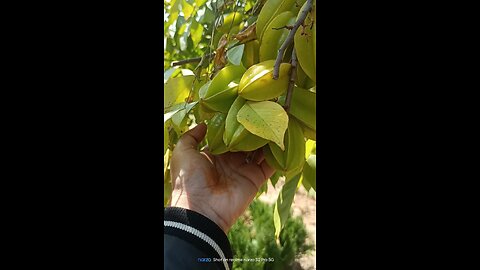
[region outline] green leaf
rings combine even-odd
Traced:
[[[177,20],[177,25],[179,25],[179,27],[177,33],[179,35],[183,35],[187,27],[187,23],[186,25],[184,18],[183,17],[179,17],[178,22]]]
[[[198,21],[193,20],[190,30],[192,42],[193,42],[194,46],[197,46],[201,40],[202,39],[203,29],[204,29],[202,25],[197,22]]]
[[[275,172],[270,178],[270,180],[273,186],[275,187],[275,186],[279,179],[282,175],[281,172],[277,171],[275,171]]]
[[[316,155],[310,155],[310,156],[307,160],[304,165],[303,174],[304,181],[307,181],[310,186],[316,191]]]
[[[265,101],[257,102],[249,101],[238,111],[237,119],[247,130],[253,134],[274,142],[283,150],[285,150],[284,143],[284,138],[285,132],[288,126],[288,116],[284,109],[277,103],[270,101]]]
[[[188,130],[188,126],[186,126],[188,118],[186,117],[190,111],[198,102],[198,101],[187,104],[184,109],[182,109],[175,113],[172,117],[172,122],[173,126],[177,132],[177,133],[181,134],[186,131]]]
[[[185,51],[187,48],[187,44],[189,35],[189,31],[187,28],[187,24],[183,24],[179,33],[179,35],[181,31],[182,33],[180,37],[179,36],[179,41],[180,49],[181,51]]]
[[[233,136],[239,127],[240,124],[237,119],[238,113],[240,110],[244,105],[246,101],[242,97],[238,96],[237,97],[230,107],[228,111],[227,116],[225,122],[225,131],[223,137],[224,143],[229,146],[233,137]]]
[[[225,129],[225,123],[226,113],[216,113],[212,119],[208,121],[207,128],[207,132],[206,136],[209,152],[215,155],[221,154],[227,152],[228,150],[223,140],[223,136]]]
[[[196,6],[199,7],[203,5],[208,1],[206,0],[195,0]]]
[[[164,86],[164,110],[166,110],[173,106],[173,105],[185,102],[185,99],[189,96],[190,90],[195,76],[185,76],[183,77],[170,78]]]
[[[210,8],[206,8],[205,10],[205,14],[204,14],[202,19],[199,22],[199,23],[204,24],[209,24],[213,21],[215,20],[215,13]]]
[[[228,50],[227,53],[227,57],[230,62],[234,65],[240,65],[242,59],[244,47],[245,46],[243,43],[242,45],[234,47],[234,48]]]
[[[166,110],[164,112],[164,124],[177,112],[182,109],[184,109],[187,103],[186,102],[182,102],[177,104],[176,104],[170,107]]]
[[[304,179],[304,178],[302,173],[302,176],[300,180],[300,181],[304,187],[307,192],[312,188],[309,183],[309,182]]]
[[[245,6],[244,10],[247,11],[249,11],[253,6],[252,2],[248,1],[247,1],[245,5]]]
[[[194,9],[194,7],[186,1],[184,0],[182,0],[182,10],[184,14],[185,19],[188,20],[192,14]]]
[[[212,81],[209,81],[207,82],[203,85],[200,87],[199,92],[199,97],[203,99],[204,99],[209,86],[210,86],[210,85]]]
[[[168,27],[174,22],[177,20],[179,13],[180,0],[172,0],[171,4],[171,8],[169,11],[169,17],[167,23],[164,24],[164,32],[167,32]]]
[[[293,200],[300,178],[300,174],[296,175],[291,181],[284,183],[286,184],[282,187],[282,191],[279,194],[278,198],[275,205],[274,214],[275,235],[277,239],[279,235],[288,218],[290,215],[290,211]]]

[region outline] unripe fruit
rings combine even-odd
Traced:
[[[289,34],[290,30],[284,28],[282,29],[277,29],[284,26],[293,25],[297,17],[290,11],[286,11],[276,16],[268,25],[265,29],[259,51],[259,55],[260,61],[275,60],[277,56],[278,50],[282,45]]]
[[[311,10],[308,14],[304,22],[305,26],[300,26],[295,34],[294,39],[295,48],[298,61],[303,70],[309,78],[316,82],[316,11],[315,2],[314,2]],[[302,8],[302,10],[307,7],[305,3]]]
[[[281,63],[279,71],[279,78],[276,80],[273,79],[273,72],[275,60],[268,60],[252,66],[243,74],[238,86],[238,95],[248,100],[257,101],[266,101],[277,97],[284,93],[288,89],[289,75],[291,65],[287,63]]]
[[[257,36],[257,40],[262,41],[264,32],[266,27],[271,21],[274,18],[279,14],[285,11],[289,11],[297,9],[295,4],[296,0],[267,0],[264,5],[259,14],[256,22],[257,24],[257,30],[256,32]]]
[[[222,33],[234,32],[235,33],[239,31],[239,26],[242,21],[243,17],[241,13],[237,12],[232,12],[224,15],[223,24],[216,30]],[[236,32],[232,31],[233,29],[234,31],[234,27],[237,27],[237,28]]]
[[[205,90],[201,89],[200,93],[201,103],[204,107],[212,111],[219,112],[227,113],[231,105],[237,96],[238,92],[238,84],[242,75],[245,71],[245,68],[241,66],[227,66],[218,72],[218,73],[207,87],[209,87]]]

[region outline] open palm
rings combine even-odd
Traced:
[[[246,209],[255,196],[260,187],[274,172],[264,159],[261,149],[254,152],[229,152],[219,155],[212,155],[206,150],[201,152],[197,150],[198,143],[204,138],[206,131],[206,125],[201,124],[183,135],[174,149],[170,166],[173,186],[171,206],[183,207],[201,213],[215,222],[226,232]]]

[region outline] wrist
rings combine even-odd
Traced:
[[[212,221],[221,228],[224,233],[227,234],[230,227],[224,219],[219,215],[210,207],[206,206],[201,203],[193,203],[185,196],[179,196],[175,198],[172,193],[172,200],[171,207],[178,207],[194,211],[206,217]]]

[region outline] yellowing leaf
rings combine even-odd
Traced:
[[[180,103],[185,102],[185,100],[189,95],[194,78],[194,76],[186,76],[182,77],[170,78],[164,85],[164,111],[176,104]]]
[[[237,115],[237,121],[241,123],[247,130],[253,134],[276,143],[282,150],[285,150],[284,139],[285,132],[288,126],[288,116],[284,109],[277,103],[270,101],[262,101],[260,102],[248,101],[239,111]]]
[[[310,139],[306,141],[305,147],[306,149],[305,154],[305,158],[308,159],[308,158],[311,154],[311,153],[315,146],[316,142],[312,140],[311,141]]]
[[[182,6],[182,10],[184,14],[185,19],[188,20],[190,17],[194,9],[194,7],[187,2],[188,1],[183,0],[181,4]]]

